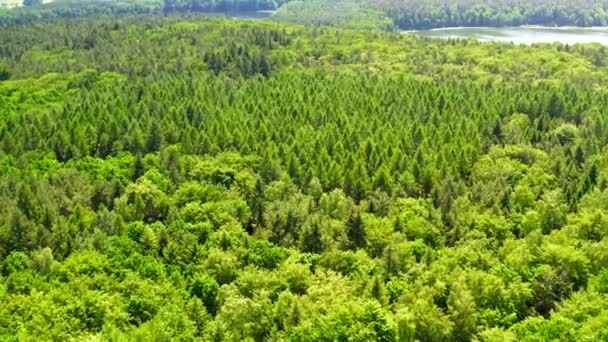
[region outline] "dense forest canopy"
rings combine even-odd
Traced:
[[[432,40],[392,32],[360,31],[202,17],[201,15],[109,16],[7,26],[0,30],[0,219],[0,340],[32,340],[371,341],[600,341],[608,339],[608,88],[608,50],[602,45],[538,45],[486,44],[465,40]]]

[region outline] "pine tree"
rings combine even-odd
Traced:
[[[271,241],[275,244],[280,245],[282,242],[284,236],[284,232],[283,225],[281,218],[278,214],[274,220],[272,224],[271,233],[272,233],[271,237]]]
[[[138,179],[142,176],[144,175],[145,169],[141,155],[137,155],[133,164],[132,176],[132,180],[134,181]]]
[[[324,247],[318,223],[314,222],[311,226],[304,234],[303,239],[302,250],[307,253],[321,253],[324,249]]]
[[[264,186],[262,180],[258,179],[256,183],[253,196],[250,202],[251,202],[250,207],[253,215],[252,216],[253,224],[260,226],[265,226],[264,217]]]
[[[558,118],[562,116],[563,115],[565,110],[565,106],[563,100],[561,96],[554,92],[551,96],[549,102],[548,108],[547,110],[550,115],[554,118]]]
[[[163,139],[160,127],[157,121],[155,120],[151,124],[148,134],[146,144],[146,152],[154,152],[159,150],[162,144]]]
[[[359,212],[354,212],[356,213],[351,214],[346,223],[347,235],[352,247],[356,248],[360,248],[365,246],[366,242],[366,235],[365,226],[361,216]]]
[[[294,183],[299,184],[301,179],[300,163],[295,154],[292,154],[290,160],[289,159],[288,171],[289,175],[293,181]]]
[[[384,282],[380,276],[375,276],[370,287],[370,293],[371,297],[377,300],[380,304],[385,305],[387,302],[386,291]]]
[[[374,190],[381,190],[387,193],[387,194],[391,194],[392,192],[392,181],[391,177],[389,173],[385,167],[381,167],[376,173],[374,177],[373,186]]]
[[[585,161],[585,156],[583,151],[580,145],[576,147],[575,154],[575,159],[577,162],[579,166],[580,166],[584,165]]]

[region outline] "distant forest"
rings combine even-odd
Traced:
[[[163,0],[163,7],[165,12],[178,11],[209,12],[223,12],[246,11],[271,10],[276,9],[289,0]]]
[[[605,26],[608,22],[608,2],[591,0],[456,0],[379,0],[372,3],[376,7],[386,12],[389,17],[393,19],[397,26],[404,29],[417,29],[458,26],[508,26],[533,25],[562,26],[566,25],[577,26]]]
[[[163,13],[182,12],[218,12],[225,13],[243,11],[277,10],[276,20],[316,25],[330,25],[351,28],[376,29],[423,29],[459,26],[518,26],[522,25],[573,26],[605,26],[608,22],[608,3],[600,1],[586,0],[533,0],[529,1],[509,0],[431,0],[427,1],[407,0],[337,0],[333,1],[317,0],[159,0],[125,1],[81,1],[60,0],[51,4],[7,10],[0,10],[0,25],[19,24],[42,20],[94,15]]]

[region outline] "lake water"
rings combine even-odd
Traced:
[[[246,11],[227,13],[225,15],[230,17],[234,19],[240,19],[251,20],[262,19],[267,18],[271,16],[276,12],[272,11],[268,10],[269,11]]]
[[[420,31],[409,31],[405,33],[418,34],[423,36],[441,38],[474,38],[480,41],[511,42],[518,44],[551,43],[558,42],[571,45],[578,43],[600,43],[608,46],[608,27],[583,28],[571,27],[552,28],[542,27],[519,27],[507,28],[471,27],[448,28]]]

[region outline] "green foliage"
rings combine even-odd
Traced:
[[[239,12],[267,10],[271,10],[277,8],[289,0],[164,0],[164,12],[179,11],[210,12]]]
[[[90,1],[72,0],[64,0],[54,1],[44,4],[42,0],[24,0],[23,6],[10,10],[0,10],[0,26],[4,26],[16,24],[25,24],[40,21],[51,21],[58,18],[88,17],[99,15],[130,15],[171,13],[175,12],[188,13],[193,12],[216,13],[246,13],[251,14],[256,11],[262,11],[275,10],[288,0],[151,0],[129,1],[120,0],[110,1],[94,0]],[[94,39],[91,34],[88,44],[94,43]]]
[[[33,23],[39,21],[50,21],[57,18],[64,18],[85,17],[97,15],[115,15],[160,13],[162,8],[162,3],[158,0],[128,1],[89,1],[67,0],[54,1],[46,4],[41,0],[24,0],[24,6],[9,10],[4,10],[0,11],[0,27],[9,25]]]
[[[355,213],[350,215],[346,224],[346,233],[349,240],[353,247],[357,248],[364,247],[366,243],[366,228],[360,213]]]
[[[473,26],[490,26],[551,25],[590,26],[602,26],[606,24],[607,20],[604,4],[588,0],[578,1],[563,0],[556,2],[550,2],[542,0],[533,0],[515,3],[507,0],[474,1],[458,0],[432,0],[428,1],[404,0],[380,0],[371,2],[377,8],[387,13],[399,27],[406,29],[424,29],[438,27]]]
[[[205,306],[206,309],[210,314],[215,315],[217,311],[218,307],[217,298],[219,291],[219,286],[217,282],[212,278],[204,274],[197,274],[191,282],[190,286],[189,286],[191,294],[199,298]]]
[[[0,82],[0,304],[0,340],[38,340],[417,341],[543,341],[547,340],[604,341],[608,333],[608,214],[606,70],[601,64],[603,50],[595,46],[518,46],[454,40],[438,41],[390,33],[307,27],[269,22],[248,22],[191,15],[165,15],[61,20],[0,28],[0,58],[9,77]],[[197,6],[248,6],[246,2],[200,2]],[[280,2],[257,2],[271,8]]]
[[[314,25],[330,25],[348,28],[369,30],[374,29],[391,30],[394,26],[390,19],[381,11],[373,9],[372,2],[365,0],[335,0],[331,1],[315,0],[295,0],[288,2],[279,8],[273,18],[275,20]]]
[[[548,3],[544,0],[534,0],[523,3],[516,3],[506,0],[434,0],[421,2],[414,0],[335,0],[331,1],[315,0],[184,0],[98,1],[62,0],[44,4],[39,0],[25,0],[24,7],[0,11],[0,26],[30,23],[40,21],[50,21],[57,18],[69,18],[102,15],[162,14],[202,12],[207,13],[220,13],[231,15],[260,16],[260,11],[277,11],[271,16],[276,20],[312,25],[326,25],[367,30],[392,30],[396,27],[403,29],[422,29],[463,26],[491,26],[495,27],[529,25],[560,26],[604,26],[608,21],[605,6],[601,3],[589,0],[585,0],[581,3],[570,0],[561,0],[557,3]],[[215,56],[205,62],[214,64],[222,62]],[[599,55],[595,60],[596,64],[603,64]],[[92,37],[86,44],[95,43]]]
[[[287,257],[286,252],[282,248],[275,246],[271,243],[267,241],[256,241],[252,249],[252,253],[250,257],[252,263],[258,266],[270,269],[273,269],[280,265]]]
[[[1,61],[0,62],[0,81],[8,80],[10,77],[10,73],[6,64]]]

